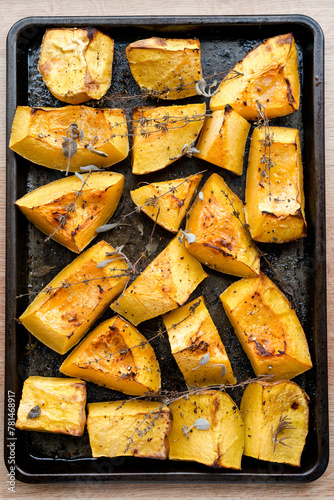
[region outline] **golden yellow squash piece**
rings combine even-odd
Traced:
[[[309,414],[307,394],[294,382],[286,381],[272,383],[258,382],[248,385],[243,394],[240,409],[244,419],[245,437],[245,447],[244,454],[258,459],[273,462],[290,464],[296,466],[300,466],[300,460],[308,431]]]
[[[84,381],[74,378],[69,379],[48,377],[30,376],[24,382],[22,394],[17,414],[16,427],[22,430],[46,432],[58,433],[76,436],[82,436],[84,430],[86,419],[85,405],[86,403],[86,385]]]
[[[34,163],[58,170],[66,170],[68,165],[68,159],[63,153],[64,138],[70,135],[70,125],[76,124],[83,134],[75,133],[77,150],[70,160],[69,171],[79,171],[81,166],[85,166],[93,164],[99,167],[107,167],[119,162],[127,157],[129,148],[126,120],[124,111],[120,109],[96,109],[84,106],[68,106],[60,108],[33,108],[26,106],[18,106],[13,121],[9,146],[15,152]],[[104,156],[94,153],[95,150],[105,155]]]
[[[197,146],[200,153],[195,153],[195,157],[202,159],[232,172],[238,175],[242,175],[245,146],[250,126],[248,122],[228,105],[223,109],[212,112],[212,117],[205,120]]]
[[[121,298],[111,306],[113,310],[128,319],[132,324],[137,325],[142,322],[160,315],[172,310],[185,303],[191,294],[202,280],[207,277],[201,265],[186,249],[183,241],[176,236],[168,245],[148,266],[125,291]]]
[[[38,188],[16,201],[16,204],[24,214],[36,227],[56,241],[74,252],[79,253],[85,248],[96,235],[96,229],[107,222],[115,211],[123,191],[124,181],[124,176],[120,174],[111,172],[99,172],[88,174],[82,176],[86,183],[82,188],[83,182],[74,175],[60,179]],[[82,192],[78,197],[78,191]],[[69,210],[70,206],[74,210]]]
[[[99,99],[105,95],[111,83],[114,43],[110,37],[93,28],[56,28],[46,30],[42,43],[38,68],[49,91],[59,100],[73,104],[78,104],[91,99]]]
[[[223,392],[206,391],[199,394],[190,396],[174,402],[170,405],[173,417],[173,426],[169,438],[170,445],[169,458],[173,460],[186,460],[195,461],[210,466],[240,469],[244,445],[244,429],[243,420],[237,407],[229,395]],[[204,431],[205,423],[208,428]]]
[[[127,46],[126,50],[126,54],[133,77],[142,89],[159,98],[164,99],[179,99],[191,96],[196,95],[195,85],[202,77],[200,44],[199,40],[193,39],[169,39],[154,37],[137,41]]]
[[[207,181],[191,207],[186,225],[186,230],[195,237],[195,241],[186,243],[187,248],[199,261],[216,270],[232,275],[246,277],[258,275],[260,271],[260,262],[258,252],[251,239],[245,227],[245,220],[242,201],[231,191],[222,178],[217,174],[213,174]]]
[[[202,174],[197,174],[186,178],[160,182],[145,185],[135,190],[130,192],[131,197],[135,204],[147,215],[167,230],[176,233],[178,230],[190,204],[196,190],[202,178]]]
[[[171,164],[186,153],[186,145],[190,146],[192,142],[196,141],[204,122],[206,110],[205,102],[200,104],[192,104],[180,106],[156,107],[146,107],[136,108],[133,113],[133,136],[132,171],[135,174],[140,175],[160,170]]]
[[[303,185],[303,169],[301,159],[301,150],[298,130],[280,127],[270,127],[270,159],[267,151],[263,143],[266,133],[264,128],[256,128],[253,133],[251,143],[247,173],[246,188],[246,200],[245,215],[252,238],[257,241],[283,243],[295,240],[306,236],[305,205]],[[272,165],[268,168],[268,160],[273,161]],[[263,164],[263,157],[266,161]]]
[[[103,322],[82,341],[71,353],[62,364],[59,371],[69,376],[77,376],[100,385],[131,395],[142,395],[151,391],[158,391],[161,385],[160,368],[153,349],[147,340],[136,328],[119,316]]]
[[[266,108],[268,119],[289,114],[293,112],[299,108],[300,90],[298,70],[297,51],[292,33],[272,37],[265,41],[246,54],[243,60],[237,64],[224,79],[219,87],[219,91],[211,98],[210,106],[213,111],[224,108],[226,104],[230,104],[232,108],[248,120],[256,120],[258,115],[257,100]]]
[[[218,332],[205,305],[204,296],[199,298],[163,316],[163,319],[168,335],[172,353],[184,377],[188,387],[195,386],[205,387],[205,386],[236,383],[232,370],[230,362]]]
[[[167,459],[169,447],[168,438],[172,423],[170,409],[165,406],[161,407],[159,403],[148,401],[116,401],[104,403],[92,403],[88,405],[87,427],[93,457],[105,457],[134,456],[144,458]]]
[[[42,342],[52,349],[61,354],[65,353],[76,344],[108,306],[122,291],[127,280],[127,265],[122,258],[113,261],[102,268],[98,268],[97,264],[107,259],[106,253],[115,251],[113,247],[105,241],[101,241],[81,254],[58,274],[37,296],[20,317],[20,320],[29,331]]]
[[[226,313],[243,348],[248,357],[257,376],[267,374],[274,375],[271,380],[290,379],[310,369],[312,365],[307,342],[304,332],[295,312],[287,299],[272,281],[262,273],[256,278],[243,279],[234,283],[222,293],[220,297]]]

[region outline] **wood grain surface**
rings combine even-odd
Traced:
[[[5,330],[4,322],[5,300],[4,279],[5,275],[5,140],[6,66],[6,37],[9,30],[16,21],[27,16],[117,16],[152,15],[242,15],[303,14],[314,18],[321,26],[325,34],[326,56],[325,87],[326,91],[326,182],[327,204],[327,292],[328,314],[328,351],[331,449],[334,450],[334,414],[333,410],[334,372],[334,232],[334,197],[332,193],[334,186],[334,0],[289,0],[283,1],[269,0],[184,0],[180,3],[173,0],[119,0],[115,2],[104,0],[18,0],[12,1],[0,0],[0,159],[0,319],[1,323],[0,336],[0,383],[1,387],[0,408],[0,415],[3,415],[4,346]],[[309,498],[313,499],[334,498],[334,460],[330,460],[327,470],[323,476],[313,483],[301,485],[257,485],[196,484],[155,484],[151,483],[129,484],[101,484],[97,483],[41,485],[30,485],[16,482],[15,493],[8,491],[8,482],[7,470],[3,462],[3,418],[0,418],[0,498],[63,499],[79,498],[83,500],[92,498],[135,499],[181,498],[185,500],[207,498],[268,499]]]

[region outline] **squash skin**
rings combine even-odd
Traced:
[[[163,316],[163,319],[171,347],[171,351],[184,377],[188,387],[203,387],[223,384],[234,385],[236,381],[233,375],[231,365],[224,346],[217,330],[205,305],[204,297],[202,296],[193,301]],[[210,356],[209,361],[203,365],[199,365],[200,361],[208,352]],[[226,372],[224,376],[221,376],[222,370],[221,364],[225,366]]]
[[[97,234],[96,229],[107,222],[112,216],[116,209],[123,191],[124,181],[124,175],[110,172],[100,172],[82,175],[84,179],[89,181],[82,189],[82,194],[76,199],[74,211],[68,212],[66,224],[60,227],[58,217],[64,216],[69,205],[74,202],[77,193],[83,184],[76,176],[68,176],[40,187],[30,192],[15,202],[26,217],[40,230],[45,234],[49,236],[53,234],[52,239],[74,252],[79,253],[88,245]]]
[[[171,164],[179,158],[182,153],[182,150],[185,145],[196,141],[204,122],[206,110],[205,103],[184,105],[159,107],[145,107],[135,108],[133,112],[133,129],[132,172],[137,175],[141,175],[160,170]],[[155,129],[154,125],[161,122],[167,126],[166,130]],[[168,115],[172,118],[169,122],[165,119]],[[142,124],[142,120],[148,120],[147,124]],[[173,124],[172,120],[173,116],[176,120]],[[149,131],[148,136],[144,132]]]
[[[131,197],[135,204],[147,215],[158,224],[165,228],[165,229],[174,233],[178,231],[182,221],[185,215],[197,188],[203,176],[200,174],[183,179],[177,179],[169,181],[158,182],[143,186],[130,192]],[[145,206],[142,206],[150,201],[153,201]]]
[[[300,466],[300,460],[308,431],[309,419],[308,396],[296,383],[284,380],[276,383],[262,382],[256,382],[247,386],[242,397],[240,409],[244,419],[245,431],[245,447],[244,454],[257,459],[280,463],[285,463],[295,466]],[[283,442],[289,446],[277,442],[274,453],[274,446],[272,432],[275,433],[280,419],[285,417],[290,418],[290,426],[295,429],[287,429],[277,435],[277,439],[283,438]]]
[[[114,261],[103,268],[96,268],[96,264],[106,259],[106,252],[111,252],[115,249],[103,240],[81,254],[58,274],[37,296],[20,317],[20,321],[38,339],[52,349],[61,354],[65,354],[69,349],[75,345],[110,304],[122,291],[127,281],[127,276],[120,276],[127,272],[127,264],[121,259]],[[48,293],[49,288],[57,288]],[[115,278],[103,278],[114,275]],[[66,283],[73,283],[69,288]]]
[[[110,306],[113,310],[127,319],[136,326],[142,322],[160,315],[177,308],[179,305],[183,305],[198,285],[207,275],[204,271],[200,263],[188,252],[183,241],[181,243],[176,236],[167,246],[148,266],[123,293],[120,299]]]
[[[221,83],[218,92],[211,98],[210,107],[213,111],[224,108],[227,103],[247,120],[256,120],[258,116],[257,100],[264,106],[269,119],[289,114],[299,109],[300,89],[298,70],[297,51],[292,33],[288,33],[268,39],[246,54],[243,60],[237,64]],[[238,76],[235,72],[242,73]]]
[[[170,406],[173,417],[173,426],[169,438],[170,445],[169,460],[189,460],[220,468],[222,467],[240,470],[244,444],[244,426],[242,416],[234,402],[228,394],[220,391],[205,391],[195,395],[190,395],[189,399],[184,398],[174,402]],[[194,427],[185,435],[183,426],[191,427],[198,418],[205,418],[210,424],[210,428],[206,430],[199,430]]]
[[[114,48],[114,41],[108,36],[93,28],[86,29],[70,28],[55,28],[46,30],[42,42],[38,68],[49,91],[59,100],[72,104],[79,104],[90,99],[101,99],[105,94],[110,86],[112,74],[112,68]]]
[[[212,117],[205,120],[197,146],[200,153],[195,153],[194,156],[230,171],[238,175],[242,175],[244,158],[245,146],[250,127],[250,123],[235,111],[227,104],[224,109],[212,112]]]
[[[305,334],[295,312],[285,296],[267,276],[262,273],[258,278],[243,279],[234,283],[222,293],[220,297],[226,313],[243,348],[251,363],[256,376],[263,375],[272,375],[271,381],[290,379],[312,368],[312,363]]]
[[[244,227],[245,223],[242,201],[231,191],[222,178],[217,174],[213,174],[206,182],[201,191],[202,200],[198,195],[189,212],[185,229],[196,237],[195,242],[190,243],[186,242],[187,250],[204,264],[218,271],[237,276],[245,277],[256,276],[260,271],[260,262],[258,252]],[[234,213],[238,212],[238,218]]]
[[[86,385],[84,381],[76,378],[69,379],[50,377],[30,376],[24,381],[21,399],[17,414],[16,428],[23,430],[33,431],[58,433],[75,436],[82,436],[85,427],[86,419],[85,405],[86,403]],[[36,418],[27,418],[30,411],[37,406],[40,406],[40,415]]]
[[[261,160],[265,153],[265,149],[261,141],[265,139],[265,128],[256,128],[252,134],[246,181],[246,199],[245,214],[251,235],[254,240],[261,242],[286,243],[306,236],[305,201],[303,186],[303,168],[301,158],[301,150],[298,130],[280,127],[270,127],[270,133],[272,137],[270,149],[271,149],[270,159],[274,162],[270,170],[270,179],[267,171],[263,167]]]
[[[144,90],[149,92],[156,93],[158,98],[163,99],[179,99],[189,97],[197,94],[194,84],[202,78],[200,41],[193,39],[169,39],[153,37],[151,38],[137,41],[127,46],[126,53],[132,75],[140,87]],[[180,88],[180,81],[182,85]]]
[[[105,457],[134,456],[144,458],[167,459],[169,447],[168,438],[172,424],[171,413],[168,407],[164,406],[161,408],[159,403],[144,400],[134,401],[115,401],[103,403],[92,403],[88,404],[87,428],[93,457]],[[134,432],[137,427],[141,430],[147,430],[144,436],[140,437]],[[134,443],[130,441],[131,435]],[[151,422],[155,424],[150,426]]]
[[[82,106],[68,106],[60,108],[33,108],[26,106],[18,106],[13,121],[9,146],[12,150],[32,162],[53,169],[66,170],[68,161],[63,153],[62,144],[71,123],[76,123],[84,133],[84,138],[76,140],[77,150],[70,161],[69,171],[79,171],[81,166],[85,166],[93,164],[99,167],[108,167],[123,160],[127,157],[129,149],[127,127],[124,111],[120,109],[96,109],[81,105]],[[102,157],[86,149],[89,144],[93,144],[94,149],[107,154],[107,157]]]
[[[132,395],[144,395],[145,393],[158,391],[161,386],[160,368],[153,349],[146,339],[136,328],[119,316],[103,322],[82,341],[71,353],[62,364],[59,370],[67,376],[79,376],[83,379],[111,389]],[[106,357],[114,352],[115,356]]]

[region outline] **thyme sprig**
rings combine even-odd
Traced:
[[[269,120],[267,114],[266,109],[258,100],[256,101],[258,113],[258,119],[256,123],[257,127],[264,127],[264,140],[261,142],[264,148],[264,152],[260,160],[260,162],[263,167],[261,171],[260,176],[264,179],[268,177],[268,184],[269,192],[268,194],[270,203],[272,198],[271,185],[271,169],[274,165],[274,164],[271,158],[271,148],[274,134],[271,133],[269,124]]]

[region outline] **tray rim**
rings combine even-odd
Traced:
[[[6,138],[7,142],[6,153],[7,164],[6,175],[6,301],[5,396],[15,385],[14,381],[15,373],[11,368],[9,353],[16,345],[16,337],[9,335],[15,331],[14,313],[15,309],[15,296],[13,287],[16,277],[16,251],[15,224],[12,224],[12,209],[16,187],[15,169],[7,168],[13,164],[14,154],[8,147],[12,119],[17,103],[17,77],[16,66],[17,36],[25,29],[34,24],[40,27],[47,27],[51,25],[76,26],[96,25],[103,26],[184,26],[188,27],[194,25],[219,26],[227,24],[240,25],[257,25],[281,24],[302,25],[312,32],[314,44],[313,59],[315,74],[324,75],[324,35],[321,27],[312,17],[296,14],[292,15],[206,16],[96,16],[92,17],[82,16],[67,17],[63,16],[33,16],[20,19],[10,29],[7,36],[7,89]],[[321,412],[317,412],[318,425],[324,433],[323,439],[318,442],[319,459],[315,466],[305,473],[296,474],[262,473],[252,474],[248,472],[230,470],[223,474],[215,474],[208,472],[171,472],[127,473],[113,472],[104,474],[96,473],[51,473],[47,474],[29,473],[15,464],[16,479],[29,483],[42,483],[96,480],[103,481],[130,481],[134,483],[150,480],[169,482],[191,481],[234,482],[261,482],[265,483],[282,482],[310,482],[319,478],[326,470],[329,458],[328,384],[320,384],[319,379],[328,381],[327,366],[327,314],[326,291],[326,245],[325,182],[324,131],[324,83],[322,77],[317,86],[313,85],[314,114],[313,118],[315,143],[314,154],[318,166],[316,170],[319,189],[315,202],[315,213],[322,216],[315,226],[315,240],[318,245],[315,255],[315,271],[320,278],[315,281],[316,295],[322,295],[321,311],[317,311],[315,330],[321,332],[322,348],[326,347],[326,359],[322,361],[321,366],[317,365],[317,378],[316,389],[322,402]],[[7,405],[5,405],[4,436],[5,444],[9,439],[7,424],[8,418]],[[5,467],[9,470],[8,455],[8,448],[4,446]],[[320,349],[318,341],[314,350],[320,355]],[[323,349],[321,353],[323,359]]]

